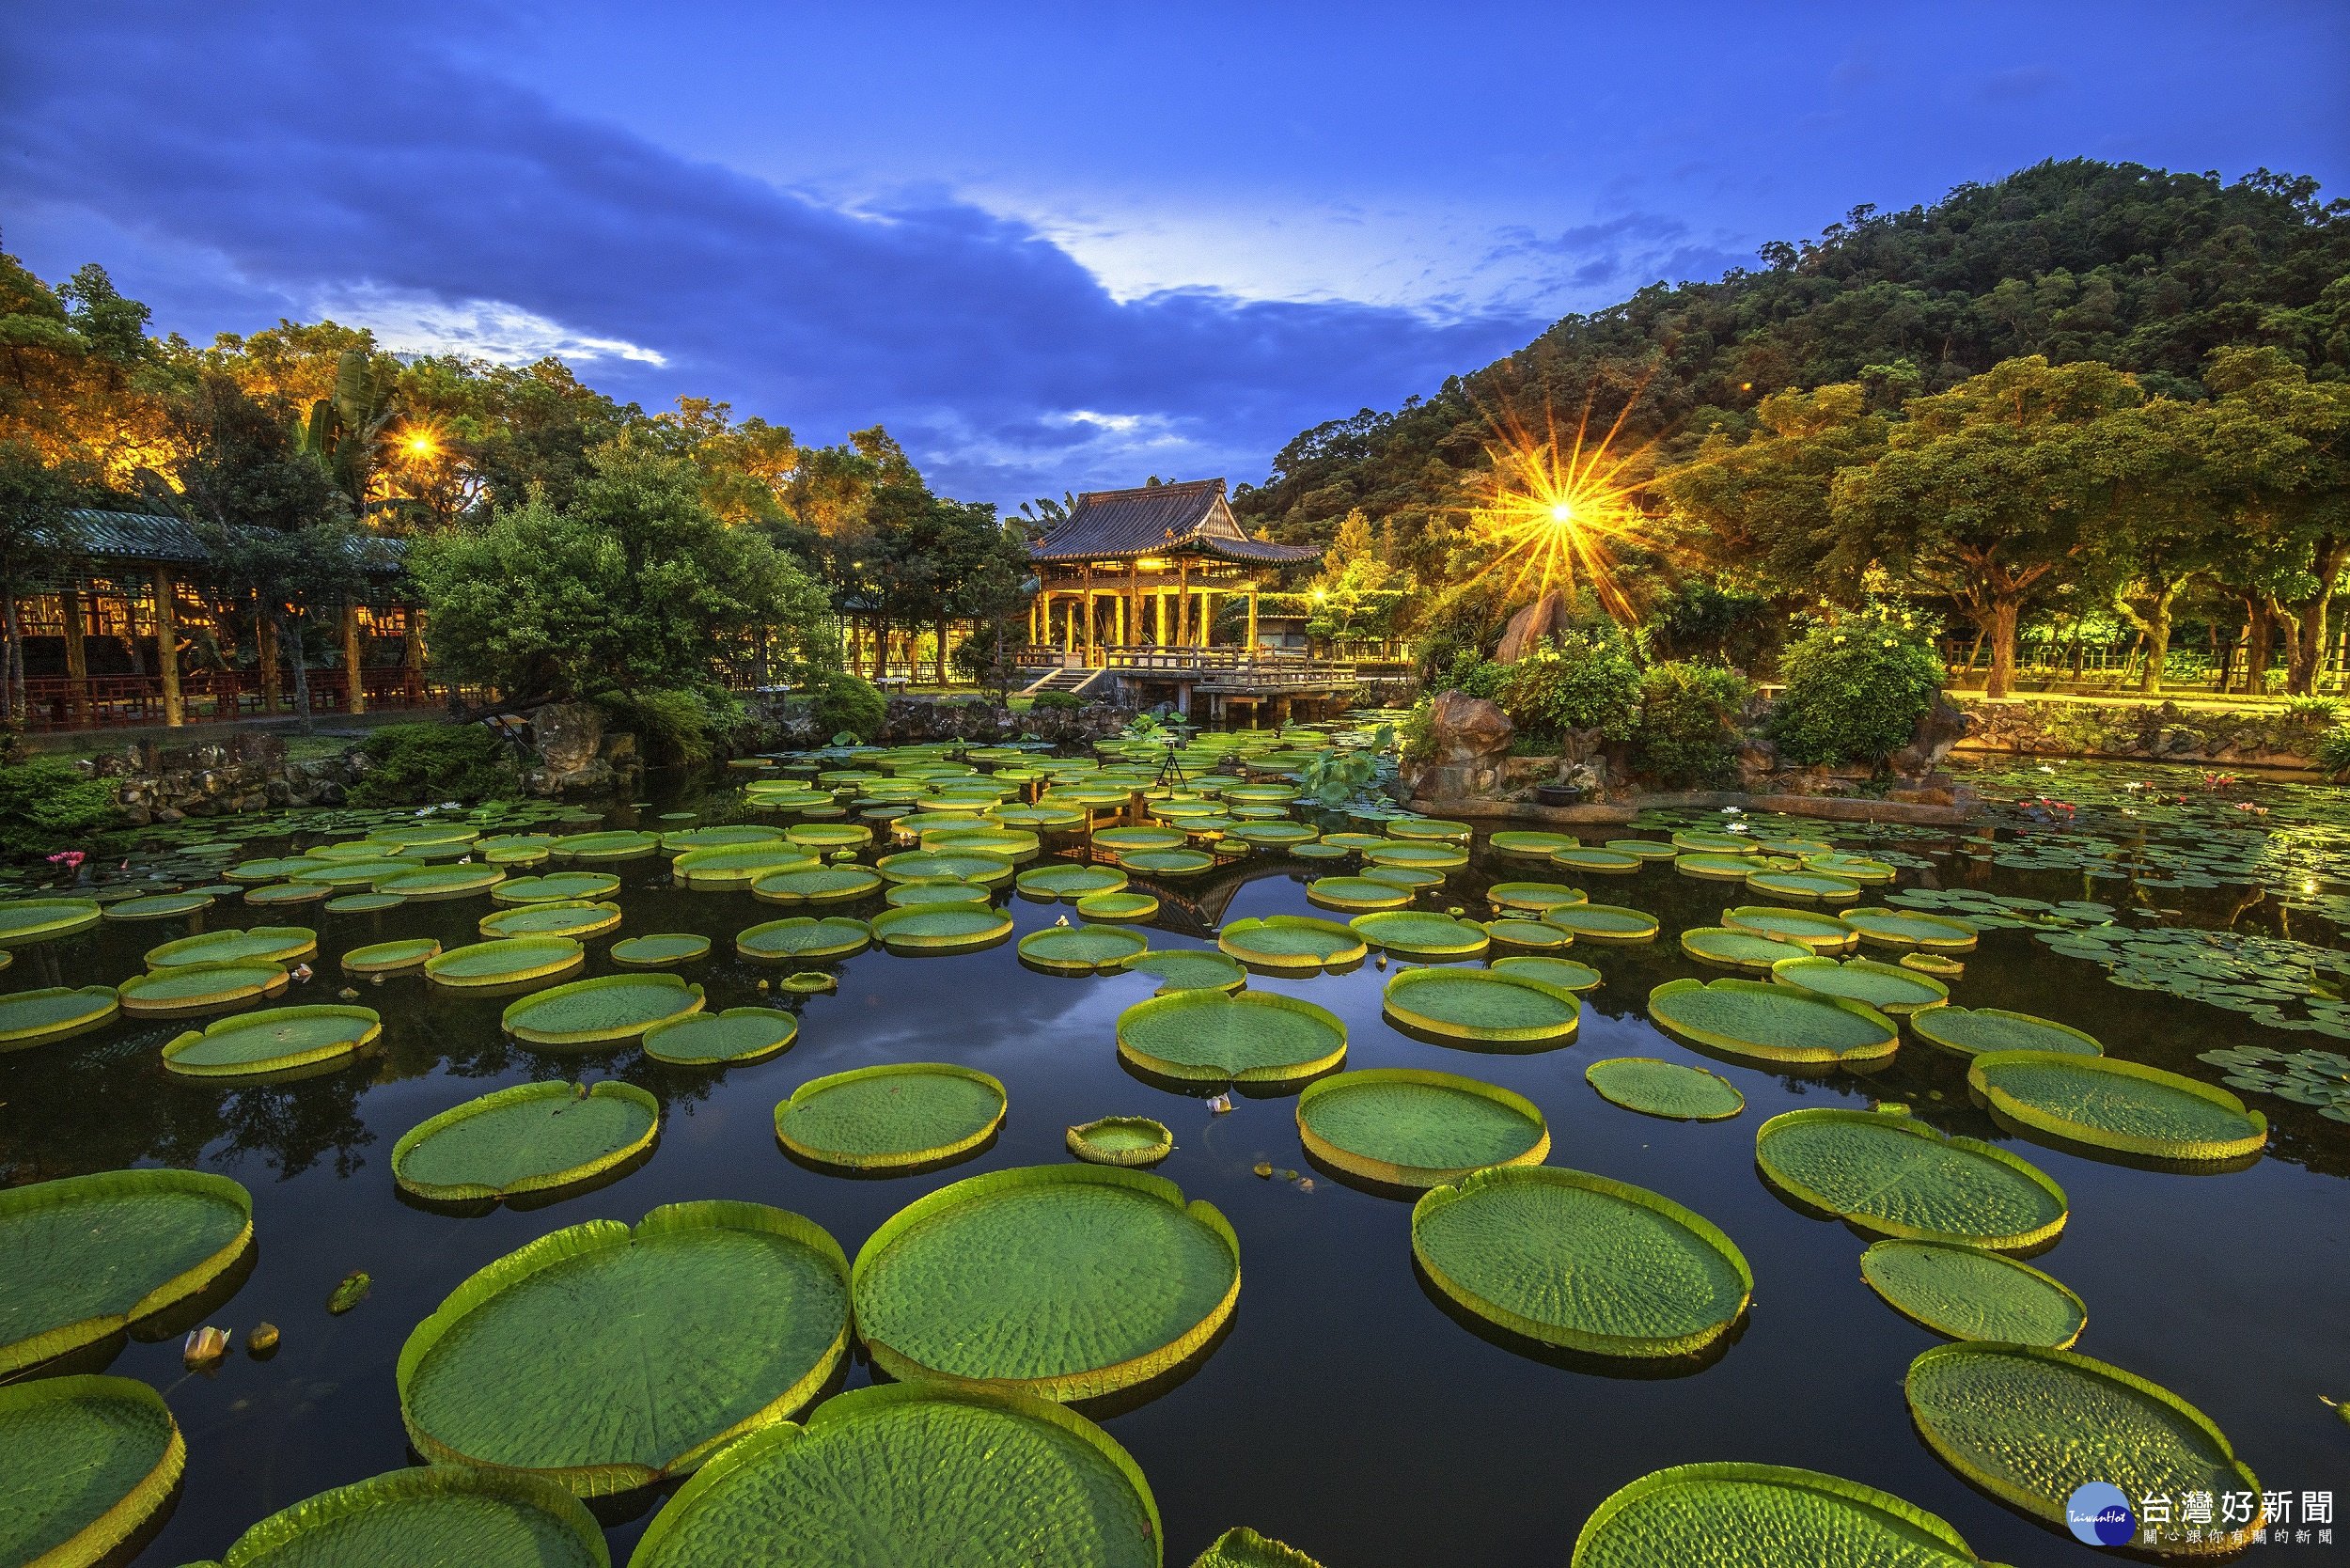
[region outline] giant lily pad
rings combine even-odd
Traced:
[[[1128,886],[1128,874],[1116,867],[1063,863],[1035,869],[1020,873],[1015,884],[1018,891],[1032,898],[1046,901],[1060,899],[1073,901],[1091,894],[1119,891]]]
[[[1799,857],[1806,869],[1824,872],[1856,884],[1878,885],[1891,883],[1896,873],[1896,867],[1885,861],[1833,852],[1802,854]]]
[[[1817,954],[1787,957],[1771,965],[1773,980],[1807,993],[1858,1002],[1892,1018],[1912,1017],[1929,1009],[1940,1008],[1948,1001],[1948,987],[1930,977],[1900,966],[1859,958],[1841,961]]]
[[[982,904],[960,903],[890,908],[876,916],[870,924],[873,940],[899,953],[950,953],[989,946],[1011,932],[1015,922],[1010,912]]]
[[[1317,1561],[1283,1543],[1266,1537],[1246,1527],[1236,1527],[1218,1537],[1201,1556],[1194,1560],[1191,1568],[1323,1568]]]
[[[621,923],[622,912],[616,902],[576,900],[526,903],[485,916],[478,923],[478,930],[484,938],[562,937],[583,940],[614,930]]]
[[[378,829],[368,834],[368,841],[395,850],[411,847],[427,847],[445,844],[470,844],[481,837],[478,829],[456,823],[435,825]]]
[[[1192,989],[1157,996],[1126,1009],[1117,1020],[1118,1049],[1125,1059],[1162,1077],[1205,1083],[1280,1084],[1310,1077],[1340,1063],[1346,1052],[1346,1027],[1336,1015],[1317,1006],[1277,994]]]
[[[1175,1184],[1143,1172],[1083,1164],[1016,1168],[969,1178],[918,1200],[885,1223],[860,1250],[853,1273],[856,1326],[876,1364],[893,1376],[1007,1384],[1052,1399],[1089,1399],[1140,1383],[1174,1367],[1209,1341],[1232,1310],[1240,1287],[1239,1245],[1221,1214],[1202,1200],[1186,1206]]]
[[[1117,853],[1181,848],[1185,841],[1185,833],[1177,827],[1122,826],[1097,830],[1091,837],[1096,847]]]
[[[224,1177],[166,1168],[95,1173],[0,1190],[0,1377],[109,1338],[130,1325],[201,1292],[237,1261],[252,1238],[252,1203],[246,1188]]]
[[[785,918],[747,928],[737,934],[735,950],[743,957],[769,963],[849,956],[866,949],[873,934],[865,922],[842,917],[815,917],[803,916]]]
[[[2203,1413],[2168,1390],[2110,1365],[2065,1350],[2017,1344],[1960,1342],[1929,1349],[1911,1363],[1904,1388],[1917,1430],[1936,1454],[1974,1484],[2035,1517],[2063,1525],[2070,1496],[2093,1480],[2120,1487],[2126,1497],[2261,1492],[2260,1483]],[[2236,1549],[2212,1529],[2207,1543],[2164,1541],[2166,1555],[2232,1555]]]
[[[718,826],[690,828],[661,834],[661,847],[673,852],[682,852],[700,848],[772,841],[784,838],[784,829],[765,824],[728,824]],[[810,804],[822,804],[830,801],[826,795],[822,801],[811,801]]]
[[[611,1568],[601,1528],[592,1514],[564,1487],[531,1474],[457,1465],[436,1465],[398,1470],[312,1497],[256,1524],[234,1543],[220,1563],[194,1568],[337,1568],[341,1565],[464,1564],[466,1568]]]
[[[752,886],[753,894],[763,902],[784,904],[845,902],[869,895],[885,886],[884,877],[861,866],[836,866],[773,872],[758,879]]]
[[[880,873],[891,882],[900,882],[954,878],[992,887],[1014,877],[1015,864],[1009,856],[976,851],[915,851],[883,857],[876,865]],[[1123,886],[1123,874],[1103,867],[1103,871],[1118,880],[1084,890],[1102,890]],[[1084,870],[1089,869],[1072,866],[1063,868],[1045,868],[1021,874],[1023,881],[1050,870]]]
[[[94,901],[56,899],[0,901],[0,941],[14,947],[79,932],[100,923],[102,907]]]
[[[1459,1075],[1411,1069],[1373,1069],[1344,1073],[1309,1085],[1299,1096],[1295,1113],[1303,1144],[1309,1152],[1344,1172],[1392,1185],[1424,1188],[1457,1181],[1471,1171],[1496,1165],[1540,1164],[1551,1147],[1547,1124],[1538,1107],[1515,1092]]]
[[[1965,1058],[1996,1052],[2028,1051],[2096,1057],[2104,1055],[2102,1044],[2087,1033],[2052,1021],[2008,1010],[1950,1007],[1936,1010],[1931,1017],[1913,1021],[1919,1040]]]
[[[1056,1405],[1013,1390],[925,1384],[866,1387],[828,1399],[803,1426],[782,1423],[738,1442],[705,1466],[652,1520],[631,1560],[631,1568],[741,1568],[748,1543],[787,1543],[793,1559],[832,1568],[993,1568],[1014,1562],[1043,1568],[1161,1568],[1162,1542],[1156,1508],[1140,1470],[1123,1449],[1094,1424]]]
[[[1347,922],[1369,944],[1395,953],[1448,957],[1470,957],[1484,952],[1491,943],[1491,935],[1483,927],[1434,913],[1397,910],[1355,916]]]
[[[507,1032],[526,1043],[569,1046],[636,1039],[653,1025],[702,1011],[703,990],[670,973],[653,972],[603,977],[562,984],[518,999],[507,1007],[501,1020]]]
[[[1565,870],[1589,874],[1628,874],[1639,870],[1644,863],[1640,856],[1601,847],[1576,847],[1555,850],[1548,857],[1552,865]]]
[[[1729,1081],[1709,1071],[1651,1058],[1619,1058],[1593,1063],[1586,1072],[1587,1082],[1606,1100],[1631,1110],[1666,1119],[1695,1121],[1728,1120],[1740,1114],[1746,1105],[1743,1096]]]
[[[572,870],[533,877],[510,878],[492,887],[492,901],[501,905],[566,904],[590,903],[619,890],[621,878],[612,872]]]
[[[292,904],[326,901],[331,890],[328,885],[317,883],[289,882],[247,888],[243,901],[248,905],[272,907],[283,904]],[[397,899],[398,895],[381,895]]]
[[[441,944],[434,938],[409,938],[370,945],[347,950],[341,960],[341,966],[348,974],[389,974],[417,967],[441,952]]]
[[[1579,1027],[1580,1004],[1574,993],[1538,978],[1501,968],[1425,967],[1400,971],[1389,979],[1385,989],[1385,1011],[1405,1025],[1447,1038],[1487,1043],[1556,1043],[1571,1038]]]
[[[784,836],[788,842],[804,850],[828,850],[861,847],[872,841],[872,828],[860,823],[805,823],[791,826]]]
[[[1852,1063],[1877,1060],[1894,1054],[1899,1043],[1898,1028],[1889,1018],[1862,1004],[1765,982],[1728,977],[1706,983],[1686,978],[1664,983],[1652,991],[1647,1004],[1651,1018],[1673,1034],[1732,1055],[1787,1063]]]
[[[1174,1149],[1172,1135],[1164,1124],[1152,1119],[1112,1116],[1066,1128],[1065,1142],[1072,1154],[1089,1163],[1126,1168],[1148,1167],[1165,1159]]]
[[[653,1025],[646,1029],[642,1043],[646,1055],[654,1059],[685,1066],[738,1065],[765,1059],[790,1047],[798,1033],[798,1021],[789,1012],[763,1007],[742,1007],[716,1012],[697,1012]],[[791,983],[808,977],[793,975],[782,983],[784,989],[796,991],[808,988]],[[830,989],[830,976],[817,975],[828,983],[821,989]]]
[[[1584,903],[1551,908],[1543,913],[1543,919],[1573,933],[1577,940],[1605,944],[1636,944],[1653,940],[1660,927],[1655,916],[1629,907],[1602,904]]]
[[[650,933],[619,942],[608,951],[613,963],[630,967],[660,967],[695,961],[707,956],[712,947],[711,939],[697,933]]]
[[[192,891],[152,895],[126,900],[103,906],[102,917],[106,920],[123,922],[167,918],[195,913],[211,906],[214,902],[213,895]]]
[[[1363,878],[1350,877],[1325,877],[1308,883],[1305,890],[1309,902],[1325,907],[1352,911],[1401,909],[1412,902],[1412,891]]]
[[[342,858],[321,861],[308,861],[290,878],[293,883],[325,888],[370,886],[382,879],[401,875],[420,870],[419,862],[390,855],[375,858]]]
[[[1554,850],[1577,848],[1581,841],[1571,835],[1533,831],[1505,830],[1492,834],[1487,842],[1496,854],[1521,858],[1546,859]]]
[[[328,913],[337,914],[373,913],[399,906],[406,902],[395,894],[370,892],[337,896],[324,901],[323,907]]]
[[[709,1200],[656,1208],[637,1228],[602,1219],[553,1232],[494,1262],[461,1285],[408,1337],[396,1368],[402,1415],[412,1444],[430,1459],[535,1471],[584,1496],[627,1491],[691,1471],[736,1437],[786,1418],[817,1395],[845,1353],[849,1323],[846,1258],[829,1234],[799,1215],[756,1203]]]
[[[809,1081],[776,1107],[776,1137],[790,1151],[814,1163],[857,1170],[894,1169],[948,1160],[983,1145],[1001,1124],[1008,1104],[1002,1084],[989,1074],[950,1063],[896,1063],[858,1069]]]
[[[127,1014],[171,1016],[220,1010],[282,992],[290,982],[288,971],[280,964],[247,960],[234,963],[203,963],[168,966],[129,979],[117,988],[118,1002]]]
[[[1964,1137],[1950,1137],[1908,1116],[1819,1107],[1785,1113],[1767,1121],[1757,1132],[1756,1162],[1772,1182],[1798,1200],[1881,1236],[2012,1249],[2029,1248],[2060,1234],[2069,1215],[2064,1191],[2035,1166],[1998,1147]]]
[[[1558,949],[1572,946],[1574,934],[1546,921],[1522,918],[1498,918],[1481,923],[1492,942],[1521,949]]]
[[[1217,937],[1220,949],[1244,963],[1266,968],[1309,972],[1358,963],[1369,951],[1363,935],[1350,926],[1313,917],[1277,915],[1261,918],[1241,918],[1224,925]]]
[[[1498,909],[1531,911],[1539,915],[1552,909],[1588,903],[1588,894],[1582,889],[1551,883],[1513,881],[1494,884],[1487,889],[1486,897]]]
[[[1673,868],[1681,875],[1705,880],[1743,882],[1757,867],[1756,857],[1728,853],[1686,853],[1676,855]]]
[[[2141,1063],[2060,1052],[2016,1051],[1977,1055],[1968,1070],[1968,1086],[1998,1112],[2022,1124],[2081,1144],[2161,1159],[2204,1162],[2235,1159],[2258,1152],[2267,1143],[2267,1120],[2225,1090]]]
[[[1738,855],[1753,855],[1761,853],[1762,844],[1750,836],[1684,830],[1672,833],[1670,839],[1671,847],[1680,852]]]
[[[394,895],[412,902],[427,902],[465,897],[493,887],[507,880],[507,873],[502,866],[473,864],[417,869],[377,880],[372,884],[373,891]]]
[[[1679,944],[1685,955],[1709,965],[1765,973],[1785,958],[1806,956],[1810,950],[1802,945],[1759,933],[1719,926],[1688,928],[1680,933]]]
[[[451,1201],[503,1198],[569,1185],[616,1168],[651,1145],[659,1130],[660,1104],[646,1090],[615,1079],[586,1086],[555,1081],[515,1086],[475,1099],[429,1119],[403,1134],[392,1150],[391,1168],[399,1186],[428,1200]]]
[[[818,864],[814,852],[784,841],[771,840],[745,844],[715,846],[687,851],[671,861],[672,882],[681,886],[706,888],[746,886],[780,870],[810,869]]]
[[[1785,1564],[1815,1568],[1978,1568],[1980,1559],[1946,1521],[1884,1492],[1819,1472],[1768,1465],[1715,1463],[1671,1466],[1637,1480],[1605,1499],[1586,1522],[1575,1544],[1571,1568],[1653,1568],[1657,1564],[1719,1563],[1725,1568]]]
[[[1951,1338],[2065,1348],[2073,1345],[2087,1322],[2087,1309],[2076,1294],[2050,1276],[2021,1262],[1981,1248],[1888,1239],[1872,1245],[1861,1257],[1861,1273],[1867,1283],[1898,1310],[1930,1329]]]
[[[1899,949],[1916,949],[1935,952],[1962,952],[1973,950],[1979,936],[1979,929],[1966,921],[1951,917],[1876,907],[1848,911],[1840,918],[1864,942]]]
[[[1238,991],[1246,984],[1246,970],[1221,952],[1208,949],[1158,949],[1136,955],[1125,961],[1123,967],[1130,972],[1151,973],[1160,980],[1158,996],[1187,990]]]
[[[1506,976],[1536,980],[1578,994],[1597,988],[1605,980],[1600,971],[1581,962],[1546,955],[1517,955],[1495,959],[1490,967]]]
[[[330,1004],[269,1009],[215,1021],[201,1031],[181,1034],[162,1047],[162,1061],[166,1070],[182,1076],[221,1077],[285,1072],[350,1056],[374,1041],[383,1031],[377,1012],[363,1007]]]
[[[1157,877],[1186,876],[1210,869],[1215,862],[1213,855],[1191,849],[1128,851],[1120,855],[1120,864],[1130,870]]]
[[[1089,895],[1076,900],[1075,909],[1082,918],[1089,921],[1127,923],[1146,921],[1155,916],[1161,906],[1159,898],[1147,893],[1130,890]]]
[[[54,987],[0,995],[0,1051],[15,1050],[70,1035],[111,1020],[119,1011],[117,989],[108,985],[75,988]]]
[[[989,904],[992,901],[991,889],[959,879],[943,879],[889,884],[884,895],[885,903],[892,908],[934,904],[960,903]]]
[[[1446,843],[1414,843],[1388,841],[1379,847],[1363,851],[1364,859],[1371,865],[1436,871],[1449,870],[1467,864],[1467,850]]]
[[[263,926],[245,930],[228,928],[168,942],[149,950],[144,959],[150,969],[197,962],[230,962],[251,960],[289,964],[316,953],[318,933],[310,928]]]
[[[1411,1225],[1413,1254],[1439,1290],[1469,1311],[1526,1338],[1590,1354],[1648,1358],[1689,1355],[1708,1347],[1737,1322],[1752,1294],[1753,1277],[1738,1248],[1709,1221],[1655,1193],[1588,1173],[1543,1166],[1505,1166],[1478,1170],[1452,1185],[1434,1187],[1415,1205]]]
[[[423,961],[424,971],[432,981],[454,987],[497,986],[559,975],[578,966],[584,960],[584,949],[575,939],[555,936],[514,936],[471,944],[435,954]]]
[[[100,1563],[133,1536],[172,1497],[184,1466],[186,1446],[167,1404],[148,1384],[121,1377],[68,1376],[0,1388],[0,1468],[8,1477],[8,1502],[0,1508],[0,1560],[50,1568]]]
[[[1023,937],[1017,947],[1022,959],[1042,968],[1070,973],[1109,972],[1120,968],[1125,961],[1147,950],[1148,940],[1139,933],[1109,926],[1083,925],[1073,927],[1048,927]]]
[[[1752,870],[1744,880],[1751,892],[1799,901],[1829,904],[1848,902],[1859,898],[1861,889],[1859,883],[1823,871],[1806,869],[1801,870]]]
[[[1849,952],[1858,944],[1858,933],[1838,917],[1820,912],[1764,905],[1727,908],[1720,914],[1721,926],[1793,942],[1813,953],[1835,954]]]

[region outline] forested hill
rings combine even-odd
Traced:
[[[2227,186],[2217,178],[2077,160],[2044,163],[1990,185],[1962,185],[1937,204],[1888,214],[1861,205],[1813,242],[1764,245],[1761,270],[1735,270],[1717,282],[1653,286],[1606,310],[1561,319],[1526,348],[1391,414],[1371,410],[1304,431],[1280,451],[1264,486],[1242,486],[1234,509],[1281,541],[1324,541],[1352,508],[1391,524],[1398,564],[1426,565],[1444,530],[1428,525],[1457,507],[1463,477],[1484,466],[1490,413],[1505,410],[1538,425],[1548,408],[1571,426],[1588,403],[1600,431],[1631,403],[1624,430],[1633,447],[1652,441],[1651,463],[1669,463],[1715,429],[1742,433],[1770,392],[1861,380],[1890,408],[1905,396],[1941,390],[2012,356],[2040,353],[2056,362],[2099,359],[2138,373],[2150,390],[2192,398],[2206,353],[2221,344],[2276,344],[2322,377],[2350,378],[2350,201],[2321,205],[2315,180],[2258,173]]]

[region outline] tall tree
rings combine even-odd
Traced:
[[[27,440],[0,440],[0,617],[5,620],[5,654],[0,656],[0,708],[11,724],[22,725],[27,716],[20,599],[37,582],[70,567],[78,554],[80,531],[72,517],[73,510],[88,504],[92,475],[71,462],[53,463]]]
[[[1754,431],[1741,442],[1724,431],[1705,438],[1693,460],[1660,476],[1656,489],[1668,504],[1675,531],[1693,548],[1723,567],[1778,591],[1806,597],[1852,591],[1873,557],[1863,539],[1834,528],[1830,510],[1837,475],[1848,468],[1865,468],[1885,452],[1890,420],[1871,408],[1868,389],[1856,382],[1800,391],[1782,391],[1762,400]]]

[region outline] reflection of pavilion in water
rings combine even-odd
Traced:
[[[1226,912],[1234,896],[1248,883],[1273,877],[1294,878],[1304,868],[1292,859],[1253,854],[1226,860],[1219,856],[1219,863],[1209,870],[1179,878],[1132,877],[1133,886],[1146,889],[1161,901],[1154,925],[1186,936],[1210,938],[1224,922]],[[1088,839],[1058,857],[1075,862],[1116,867],[1119,863],[1109,851],[1092,848]]]

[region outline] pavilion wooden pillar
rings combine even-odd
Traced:
[[[161,677],[164,721],[167,727],[184,727],[185,715],[180,679],[179,650],[176,629],[175,586],[168,568],[157,567],[153,578],[158,669]]]
[[[1049,596],[1041,592],[1038,597],[1032,599],[1028,613],[1028,635],[1027,641],[1030,646],[1040,646],[1043,640],[1039,632],[1039,606],[1048,604]],[[1049,619],[1049,609],[1046,613]]]
[[[85,609],[86,598],[78,586],[62,589],[59,594],[64,635],[67,672],[71,683],[67,713],[73,723],[86,723],[89,718],[89,693],[86,651],[87,625]]]
[[[1258,593],[1256,588],[1252,583],[1246,594],[1246,657],[1253,662],[1258,656]]]
[[[1092,580],[1092,564],[1087,560],[1082,569],[1082,576],[1084,609],[1084,655],[1086,667],[1090,667],[1094,665],[1095,646],[1095,592]]]
[[[1190,642],[1190,607],[1187,577],[1188,572],[1188,559],[1179,561],[1179,580],[1176,591],[1177,606],[1177,646],[1188,646]]]
[[[412,701],[420,701],[428,652],[425,638],[425,613],[420,605],[406,605],[403,620],[403,657]]]
[[[1198,646],[1203,649],[1211,647],[1213,639],[1213,622],[1214,611],[1214,591],[1204,587],[1199,590],[1200,604],[1198,621]]]
[[[342,609],[341,623],[342,651],[347,681],[346,712],[354,715],[365,713],[367,710],[363,680],[360,630],[357,605],[346,602]]]
[[[1141,629],[1142,621],[1139,557],[1130,559],[1128,586],[1121,603],[1121,643],[1139,644],[1142,640]]]

